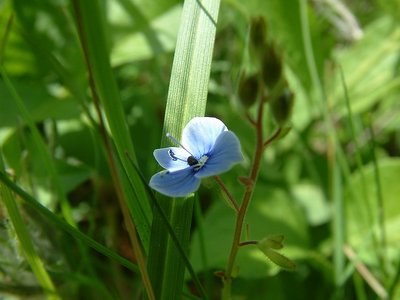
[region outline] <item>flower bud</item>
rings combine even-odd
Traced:
[[[278,97],[269,102],[271,103],[270,104],[271,112],[275,120],[280,127],[284,127],[286,125],[290,118],[292,113],[292,109],[294,102],[294,94],[287,88],[285,88],[282,94]]]
[[[282,73],[282,64],[280,56],[277,53],[273,45],[271,44],[267,44],[264,49],[262,60],[262,71],[263,79],[265,83],[269,88],[273,88],[277,84],[281,77]]]
[[[259,87],[259,83],[257,74],[254,74],[250,76],[246,76],[243,72],[242,74],[239,81],[238,95],[240,101],[246,109],[250,107],[256,102],[258,94]]]
[[[264,46],[266,39],[266,24],[265,20],[263,16],[260,16],[252,18],[250,26],[250,44],[253,49],[257,52],[261,53],[264,47]]]

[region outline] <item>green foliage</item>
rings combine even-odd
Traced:
[[[290,197],[284,190],[271,188],[261,186],[256,189],[254,197],[247,214],[246,221],[248,225],[248,236],[243,237],[244,240],[260,240],[269,235],[282,234],[285,236],[285,246],[283,252],[288,256],[294,259],[299,259],[303,258],[307,255],[309,240],[306,221],[298,205],[293,206],[290,202]],[[227,261],[227,254],[232,236],[233,232],[234,216],[231,210],[219,200],[206,215],[203,226],[203,233],[205,237],[207,262],[209,268],[216,270],[223,270]],[[242,246],[239,253],[238,264],[239,265],[238,276],[246,278],[261,278],[268,275],[276,274],[280,270],[270,262],[257,247],[249,245],[250,246]],[[202,265],[198,232],[195,232],[193,239],[192,261],[195,268],[201,271]]]
[[[0,173],[0,298],[15,299],[140,299],[151,284],[158,299],[220,298],[221,282],[226,267],[237,213],[224,200],[216,183],[206,178],[196,196],[188,199],[172,199],[156,196],[158,206],[145,183],[158,168],[151,151],[169,145],[165,138],[166,131],[179,138],[183,128],[193,116],[217,116],[240,138],[245,161],[220,177],[234,198],[239,200],[249,182],[246,177],[253,159],[255,135],[251,121],[257,113],[257,100],[266,97],[263,125],[266,139],[274,133],[278,124],[285,127],[262,155],[261,166],[254,194],[247,213],[232,284],[233,299],[326,299],[373,299],[386,294],[389,300],[400,296],[399,205],[400,144],[399,61],[400,46],[399,1],[349,1],[235,0],[219,1],[191,1],[164,0],[22,1],[0,1],[0,150],[6,166]],[[132,242],[133,231],[129,224],[133,224],[141,242]],[[281,98],[284,90],[293,93],[293,97]],[[286,272],[284,268],[291,269],[292,261],[296,264],[295,272]],[[146,280],[146,263],[150,279]],[[195,203],[195,219],[191,215]]]
[[[380,267],[380,258],[382,255],[381,251],[385,252],[384,257],[393,273],[393,264],[398,263],[397,242],[399,240],[400,212],[400,205],[398,199],[400,188],[397,182],[397,176],[400,170],[400,161],[396,158],[387,158],[379,161],[377,170],[372,164],[367,165],[352,175],[348,184],[345,201],[346,205],[346,211],[347,229],[349,240],[356,249],[359,256],[366,262],[375,267]],[[380,207],[379,200],[380,196],[384,201],[383,207]],[[381,218],[383,218],[384,228],[381,227]],[[385,266],[380,270],[384,273],[386,266]]]

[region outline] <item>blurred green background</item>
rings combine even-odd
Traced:
[[[221,2],[212,64],[206,115],[218,117],[240,138],[246,162],[221,176],[233,194],[240,198],[242,188],[236,178],[246,174],[252,158],[255,137],[245,113],[254,113],[254,108],[245,108],[238,96],[240,73],[252,74],[257,68],[257,56],[249,45],[249,27],[253,19],[262,16],[267,24],[266,37],[275,50],[289,88],[295,98],[289,134],[266,149],[254,197],[246,218],[248,238],[254,240],[276,234],[285,235],[285,247],[281,252],[296,262],[298,268],[293,272],[283,271],[275,266],[254,247],[247,246],[240,249],[237,276],[233,285],[234,299],[400,299],[400,75],[400,2],[380,0],[341,1],[337,0],[298,1],[294,0],[226,0]],[[135,261],[121,215],[101,141],[89,118],[95,110],[90,95],[85,64],[70,3],[65,0],[40,1],[2,0],[0,4],[0,61],[49,149],[71,207],[72,216],[80,230],[130,260]],[[140,169],[147,181],[159,169],[151,153],[160,145],[169,80],[183,3],[175,0],[100,0],[110,58]],[[80,257],[77,243],[62,231],[29,207],[20,204],[20,210],[37,251],[63,299],[140,299],[142,291],[139,276],[91,250],[88,257]],[[34,139],[2,76],[0,80],[0,145],[7,172],[26,190],[57,215],[60,211],[60,203]],[[225,269],[234,226],[234,215],[221,198],[216,183],[205,179],[198,195],[197,217],[193,221],[189,259],[202,281],[210,299],[218,299],[222,284],[213,272]],[[0,299],[41,299],[45,298],[23,254],[4,207],[0,201]],[[277,125],[266,106],[265,131],[271,135]],[[186,296],[194,285],[187,275]]]

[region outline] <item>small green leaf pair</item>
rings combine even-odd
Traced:
[[[284,236],[282,235],[275,235],[264,238],[257,243],[257,246],[264,254],[267,257],[274,263],[278,266],[282,268],[293,272],[296,268],[296,264],[291,260],[285,256],[275,251],[283,248],[283,244]]]

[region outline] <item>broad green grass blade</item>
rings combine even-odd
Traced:
[[[99,1],[73,1],[78,29],[81,34],[81,40],[89,71],[93,77],[95,88],[98,95],[92,95],[94,98],[98,96],[103,107],[114,144],[118,155],[118,159],[113,161],[118,164],[122,187],[129,211],[134,221],[144,248],[148,247],[151,218],[151,211],[145,189],[138,175],[125,154],[128,153],[137,164],[134,148],[126,122],[119,92],[110,64],[109,59],[108,46],[106,42],[103,29],[102,14],[100,7]],[[132,190],[125,172],[129,174],[133,181],[134,185],[134,189]]]
[[[187,122],[195,116],[204,116],[206,104],[213,47],[220,1],[216,0],[198,1],[187,0],[184,4],[172,70],[163,129],[164,136],[160,145],[165,146],[169,145],[165,136],[167,132],[178,138]],[[156,292],[156,299],[180,299],[182,295],[182,289],[184,277],[184,263],[171,239],[160,215],[154,212],[149,255],[149,271],[153,286]],[[159,204],[164,210],[181,244],[186,251],[188,247],[193,207],[193,197],[184,199],[180,198],[171,199],[166,197],[158,196]]]
[[[20,213],[14,197],[11,191],[4,183],[0,183],[0,199],[4,204],[22,249],[31,268],[44,292],[49,300],[56,300],[61,299],[58,295],[52,280],[47,272],[41,259],[37,254],[30,236]],[[3,160],[0,153],[0,169],[4,170]]]
[[[0,172],[0,182],[1,182],[18,195],[31,207],[42,215],[50,222],[55,226],[63,230],[69,234],[77,240],[82,242],[93,249],[107,257],[114,260],[129,269],[135,272],[139,272],[137,266],[91,238],[68,223],[61,219],[56,215],[23,190],[13,182],[2,172]]]

